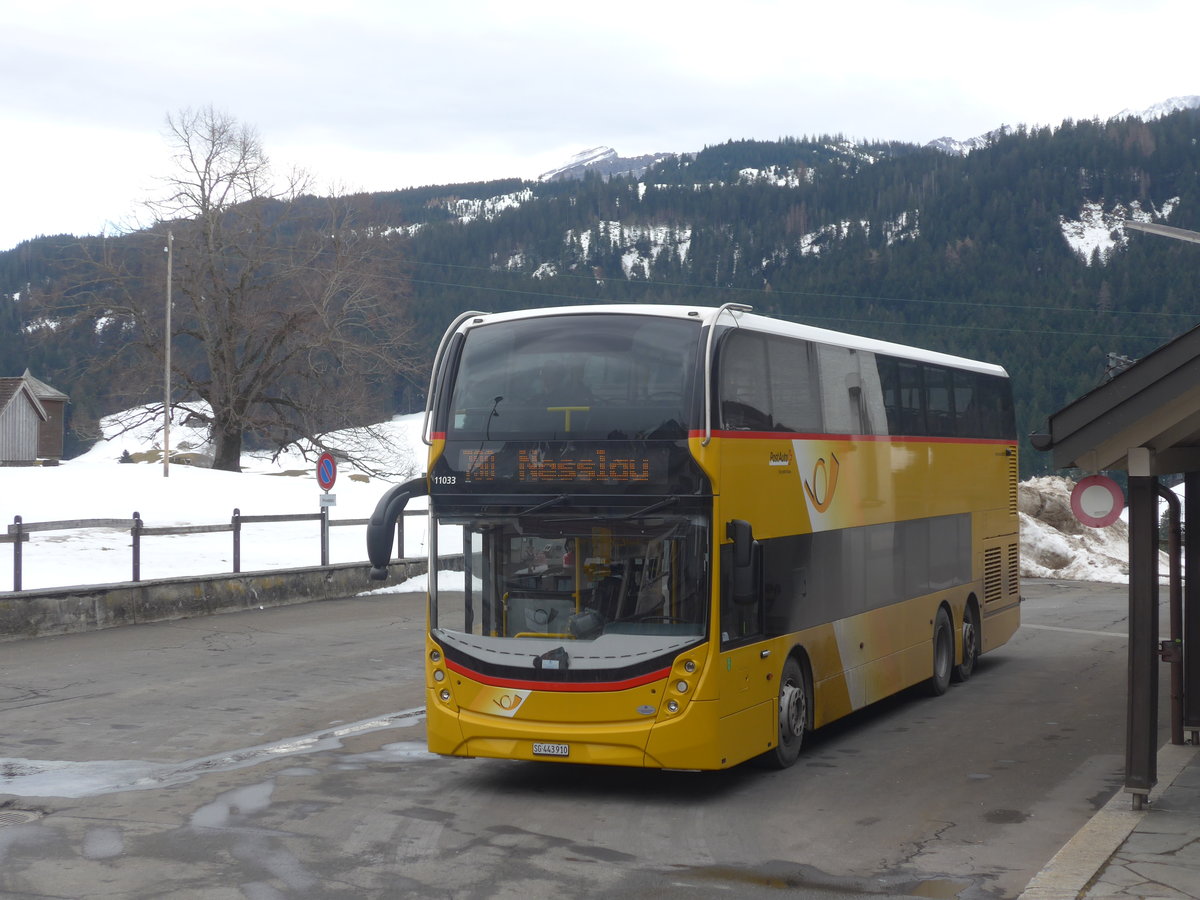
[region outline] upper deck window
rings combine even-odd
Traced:
[[[923,435],[1012,440],[1015,436],[1011,387],[1006,378],[928,363],[880,356],[878,362],[889,433],[899,435]]]
[[[691,425],[700,323],[647,316],[612,314],[579,314],[522,319],[479,326],[468,331],[463,345],[443,426],[448,438],[476,440],[540,439],[551,440],[576,439],[624,440],[684,438]]]
[[[822,427],[821,395],[814,350],[810,343],[747,331],[732,331],[722,343],[720,361],[720,399],[721,427],[729,430],[762,431],[819,432]]]

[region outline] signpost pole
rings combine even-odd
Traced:
[[[163,477],[169,477],[170,455],[171,386],[171,342],[172,320],[172,281],[173,259],[173,232],[169,230],[167,236],[167,274],[164,337],[164,420],[163,443]]]
[[[324,492],[320,499],[320,522],[321,566],[329,566],[329,509],[336,504],[336,496],[330,493],[336,480],[337,468],[335,457],[327,451],[319,456],[316,469],[316,476],[319,484]]]

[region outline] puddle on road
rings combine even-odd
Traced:
[[[957,897],[960,892],[970,887],[972,882],[947,879],[931,879],[916,884],[907,889],[907,893],[913,896],[928,898],[932,900],[950,900]]]
[[[409,727],[424,721],[424,707],[401,711],[271,743],[178,763],[158,763],[134,760],[66,761],[0,758],[0,792],[21,796],[81,798],[133,790],[147,790],[187,783],[206,773],[227,771],[253,766],[268,760],[341,748],[343,739],[383,730]],[[389,760],[435,757],[415,743],[388,744],[377,754]]]

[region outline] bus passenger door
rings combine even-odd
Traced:
[[[721,590],[720,623],[721,648],[718,663],[721,690],[719,704],[721,724],[719,729],[722,759],[742,760],[766,751],[777,730],[774,707],[777,698],[775,669],[782,664],[764,644],[764,610],[761,545],[754,540],[748,523],[735,520],[729,524],[729,534],[735,541],[721,547]]]

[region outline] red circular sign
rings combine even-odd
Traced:
[[[322,489],[328,491],[333,487],[336,480],[337,468],[336,461],[332,454],[328,452],[323,452],[318,459],[316,473],[318,482]]]
[[[1098,528],[1106,527],[1116,522],[1124,508],[1124,499],[1120,486],[1113,480],[1105,476],[1095,475],[1082,479],[1074,488],[1071,495],[1071,509],[1082,524]]]

